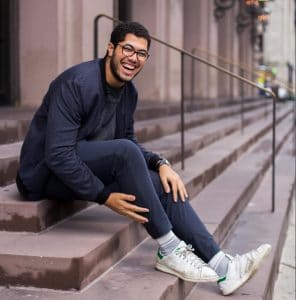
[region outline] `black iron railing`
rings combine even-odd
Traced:
[[[184,116],[185,112],[184,79],[184,61],[185,55],[193,60],[204,64],[217,70],[251,86],[263,91],[271,96],[273,100],[272,127],[272,200],[271,209],[273,213],[275,210],[275,157],[276,149],[275,151],[276,135],[276,102],[277,98],[274,92],[269,89],[264,88],[260,86],[256,83],[217,65],[212,63],[205,59],[193,54],[190,52],[170,44],[156,37],[152,36],[151,35],[151,39],[167,47],[180,53],[181,57],[181,111],[180,115],[181,119],[181,166],[183,170],[185,167],[185,138],[184,134],[185,130],[185,120]],[[99,19],[104,18],[108,19],[116,23],[122,22],[119,20],[104,14],[100,14],[94,18],[94,59],[98,58],[98,47]]]

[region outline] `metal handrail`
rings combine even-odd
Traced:
[[[197,51],[201,53],[205,53],[205,54],[210,56],[225,64],[230,65],[230,66],[239,68],[241,70],[245,71],[250,74],[253,75],[259,75],[260,71],[259,70],[255,70],[250,67],[250,65],[240,63],[230,60],[229,58],[218,55],[211,52],[206,49],[205,49],[198,47],[194,47],[191,52],[193,53],[191,54],[195,54],[196,52]],[[286,90],[290,92],[295,93],[294,89],[290,88],[287,84],[288,83],[278,79],[275,79],[273,82],[280,85],[282,87],[286,89]]]
[[[185,152],[184,133],[185,129],[184,112],[185,111],[184,106],[184,59],[185,55],[191,58],[215,69],[241,81],[249,85],[259,89],[263,91],[271,96],[273,100],[273,104],[272,137],[272,206],[271,211],[274,212],[275,210],[275,146],[276,130],[275,126],[276,118],[276,102],[277,98],[274,92],[268,89],[264,88],[260,86],[256,83],[252,81],[234,73],[226,69],[212,63],[196,55],[194,55],[188,51],[170,44],[156,37],[151,35],[151,39],[167,47],[180,53],[181,55],[181,120],[181,166],[183,170],[185,166]],[[121,23],[122,21],[104,14],[100,14],[95,17],[94,22],[94,59],[98,58],[98,23],[101,18],[106,18],[116,23]]]

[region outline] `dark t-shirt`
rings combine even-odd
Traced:
[[[116,110],[121,98],[123,90],[123,88],[117,89],[111,87],[107,85],[106,88],[107,93],[107,97],[105,105],[103,110],[102,115],[101,121],[96,130],[94,134],[92,135],[91,140],[97,140],[101,141],[106,140],[110,140],[114,139],[115,135],[116,123]]]

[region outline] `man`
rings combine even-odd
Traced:
[[[133,116],[137,101],[137,92],[131,80],[140,72],[149,57],[150,37],[148,32],[140,23],[131,22],[120,24],[113,30],[105,58],[80,64],[65,71],[52,82],[41,106],[35,114],[21,151],[20,166],[16,181],[21,194],[28,199],[35,200],[45,197],[51,199],[82,199],[103,204],[120,214],[143,224],[150,236],[158,242],[159,246],[156,265],[156,269],[175,275],[184,280],[195,282],[218,281],[223,294],[230,294],[247,281],[270,250],[270,245],[264,245],[242,256],[232,257],[222,252],[187,201],[188,195],[184,184],[167,160],[142,148],[137,142],[134,135]]]

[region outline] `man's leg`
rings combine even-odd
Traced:
[[[151,177],[156,190],[161,200],[163,206],[171,222],[173,228],[172,229],[178,237],[188,243],[192,244],[195,250],[195,253],[199,256],[206,262],[216,271],[220,278],[218,281],[222,294],[227,295],[231,294],[251,278],[251,277],[257,270],[261,264],[271,251],[271,246],[267,244],[262,245],[255,249],[247,253],[233,257],[221,251],[211,235],[192,208],[187,200],[184,204],[179,198],[177,203],[173,201],[171,193],[169,194],[164,193],[161,182],[157,173],[151,171]]]
[[[136,196],[135,204],[149,209],[149,214],[148,216],[149,222],[144,225],[147,231],[153,238],[157,238],[163,236],[171,230],[171,224],[161,204],[153,186],[146,163],[142,154],[137,146],[129,140],[121,139],[106,141],[82,141],[77,144],[77,154],[80,158],[104,184],[108,186],[112,192],[118,192],[131,194]],[[66,186],[52,173],[45,189],[45,196],[49,198],[64,200],[77,198],[73,192]]]
[[[191,244],[195,250],[195,253],[205,261],[206,263],[220,251],[220,248],[206,228],[195,211],[192,208],[189,201],[182,202],[179,198],[177,202],[173,201],[171,192],[168,194],[164,192],[158,173],[150,171],[150,175],[157,193],[158,194],[164,209],[172,225],[172,229],[175,234],[182,240],[184,240],[187,244]]]
[[[172,253],[163,257],[161,264],[161,270],[175,275],[183,279],[195,282],[202,281],[213,281],[217,280],[217,274],[212,270],[190,251],[183,241],[179,243],[178,239],[171,230],[172,226],[156,192],[148,169],[142,153],[138,147],[130,141],[121,139],[123,140],[99,141],[83,141],[78,143],[77,150],[77,154],[100,180],[109,187],[115,188],[114,192],[120,192],[135,195],[136,197],[135,204],[149,209],[149,213],[147,213],[148,222],[144,224],[145,228],[152,238],[156,239],[160,244],[170,242],[172,237],[178,240],[178,247],[172,249]]]

